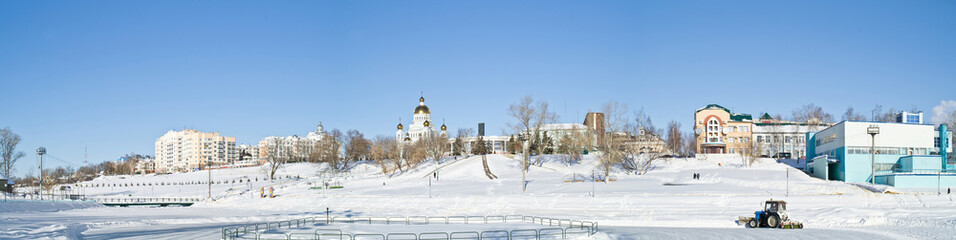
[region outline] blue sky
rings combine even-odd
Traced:
[[[563,122],[580,122],[587,110],[598,110],[603,103],[613,99],[650,114],[659,128],[676,119],[689,131],[694,109],[716,102],[737,112],[756,114],[765,111],[789,116],[792,109],[811,102],[838,116],[850,105],[867,114],[876,104],[903,109],[917,108],[928,113],[943,100],[956,99],[956,3],[949,1],[606,1],[592,2],[570,1],[295,1],[273,2],[218,1],[2,1],[0,13],[0,127],[9,127],[24,138],[20,149],[30,154],[17,165],[19,177],[31,172],[38,160],[32,150],[43,145],[54,158],[49,164],[78,167],[83,161],[84,146],[88,148],[90,162],[110,161],[127,152],[153,154],[154,140],[167,131],[190,127],[236,137],[240,143],[254,143],[267,135],[304,135],[321,120],[327,129],[357,129],[369,136],[392,134],[399,117],[408,123],[422,91],[437,123],[443,119],[451,129],[472,128],[484,121],[492,134],[506,129],[507,106],[526,94],[549,101]]]

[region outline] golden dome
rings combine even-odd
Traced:
[[[441,130],[444,131],[446,130],[446,125],[444,124],[442,125],[441,126]]]
[[[411,141],[411,139],[408,133],[407,132],[404,140],[405,141]]]
[[[419,98],[420,102],[419,106],[415,108],[414,113],[415,114],[430,114],[430,112],[427,106],[424,105],[424,97]]]
[[[430,125],[430,121],[426,121],[423,123],[424,127],[429,127]]]
[[[421,105],[417,107],[416,106],[414,113],[415,114],[430,114],[429,108],[427,106]]]
[[[399,130],[402,130],[403,128],[403,126],[400,122],[397,126],[398,131]]]

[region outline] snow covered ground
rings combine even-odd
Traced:
[[[598,164],[595,156],[587,156],[582,162],[567,166],[549,155],[527,172],[527,192],[521,192],[520,161],[509,155],[488,155],[490,170],[500,178],[491,181],[484,174],[480,157],[446,159],[439,166],[430,161],[413,170],[398,174],[382,175],[379,166],[364,164],[353,167],[349,173],[332,176],[323,173],[327,166],[318,164],[292,164],[280,171],[281,179],[274,182],[265,181],[260,168],[226,169],[212,171],[214,201],[200,202],[190,207],[133,207],[69,206],[57,211],[41,211],[30,202],[10,201],[0,204],[0,238],[116,239],[148,237],[152,239],[217,239],[223,227],[324,215],[327,207],[336,216],[375,216],[532,215],[600,222],[600,230],[595,239],[762,239],[770,237],[785,239],[843,238],[852,239],[951,239],[956,236],[956,202],[951,195],[930,194],[890,188],[890,193],[875,193],[855,185],[816,179],[788,166],[766,159],[750,167],[741,166],[740,160],[730,157],[712,157],[705,159],[673,159],[659,162],[647,175],[635,175],[617,171],[612,173],[616,182],[564,182],[569,179],[588,179]],[[102,177],[81,185],[100,185],[75,190],[94,197],[206,197],[209,186],[201,183],[210,177],[206,171],[166,175]],[[790,217],[804,223],[806,230],[746,229],[733,222],[737,217],[751,215],[769,198],[787,200]],[[259,189],[273,187],[276,198],[259,198]],[[312,189],[326,183],[345,187],[341,189]],[[469,226],[448,226],[454,230],[465,230]],[[693,173],[701,173],[701,180],[692,179]],[[357,226],[340,226],[346,230]],[[436,170],[439,179],[431,177]]]

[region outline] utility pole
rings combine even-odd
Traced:
[[[872,136],[871,137],[871,184],[875,184],[875,135],[879,134],[880,130],[878,126],[876,125],[870,125],[867,129],[867,133]]]
[[[208,186],[208,199],[211,199],[211,164],[207,158],[207,166],[208,178],[207,182]]]
[[[526,173],[528,164],[528,147],[529,149],[528,139],[524,138],[526,139],[523,139],[523,149],[524,155],[522,159],[522,192],[526,192]]]
[[[43,155],[47,153],[45,148],[41,146],[36,151],[40,158],[39,168],[40,170],[39,189],[40,199],[42,202],[43,198],[42,194],[43,188],[43,170],[42,165]]]

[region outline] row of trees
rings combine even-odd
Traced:
[[[611,101],[601,106],[604,115],[603,132],[592,132],[596,129],[573,130],[558,139],[557,153],[563,156],[564,161],[569,164],[580,159],[581,155],[584,151],[596,150],[600,152],[599,159],[606,178],[616,165],[630,173],[645,174],[651,167],[653,162],[664,157],[664,152],[669,152],[676,155],[688,155],[694,152],[695,139],[692,134],[681,132],[679,122],[673,121],[668,124],[665,140],[667,151],[656,148],[654,139],[646,139],[650,136],[658,136],[661,131],[654,126],[649,116],[641,110],[632,112],[626,104]],[[545,124],[554,123],[557,115],[550,110],[547,102],[526,96],[510,106],[508,112],[514,121],[508,125],[518,135],[527,138],[528,145],[526,158],[535,155],[539,156],[522,167],[526,171],[529,164],[540,163],[542,156],[554,150],[553,142],[542,129]],[[512,141],[512,149],[517,149],[519,142]]]
[[[837,122],[835,117],[825,111],[819,106],[811,103],[802,106],[791,111],[791,114],[788,118],[780,114],[770,115],[775,119],[814,124],[824,124]],[[859,121],[896,122],[896,114],[904,109],[889,108],[885,108],[881,105],[875,105],[870,112],[870,117],[868,117],[851,106],[846,109],[843,114],[839,116],[840,120]],[[913,106],[909,111],[914,113],[919,111]]]
[[[344,134],[336,129],[318,141],[289,141],[282,138],[269,139],[266,145],[266,156],[269,163],[266,171],[271,180],[275,175],[285,164],[295,162],[305,162],[326,163],[336,171],[348,169],[353,163],[363,161],[372,161],[381,166],[383,173],[388,173],[413,168],[429,158],[437,162],[451,149],[447,136],[441,135],[434,135],[422,136],[420,141],[412,142],[399,142],[390,137],[380,136],[368,140],[359,130],[350,130]]]

